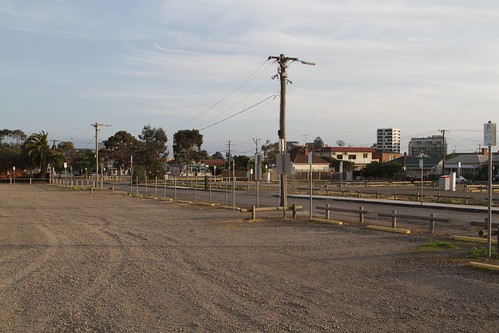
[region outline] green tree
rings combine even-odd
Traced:
[[[216,160],[223,160],[221,161],[225,160],[225,158],[223,154],[219,151],[215,152],[211,157],[211,159]]]
[[[60,154],[63,157],[64,161],[68,163],[68,165],[73,166],[73,161],[76,150],[74,146],[74,143],[70,141],[62,141],[64,142],[60,142],[57,146],[57,150]]]
[[[58,166],[62,160],[62,156],[56,150],[49,147],[48,138],[48,134],[43,131],[39,133],[34,133],[29,137],[27,139],[21,148],[21,154],[28,167],[38,170],[38,175],[41,176],[45,174],[49,164],[52,166]]]
[[[21,147],[27,138],[27,135],[22,131],[18,129],[14,130],[4,129],[0,131],[0,146],[8,149],[14,152],[19,153],[21,152]]]
[[[247,170],[247,167],[250,162],[250,158],[248,156],[244,155],[237,155],[233,157],[233,158],[235,165],[235,169],[238,171],[243,171]]]
[[[364,167],[362,171],[362,176],[366,177],[379,178],[386,178],[391,179],[396,175],[402,172],[403,166],[399,163],[388,163],[372,162]]]
[[[173,141],[173,152],[175,160],[179,163],[190,164],[192,160],[197,161],[201,160],[203,156],[207,156],[206,151],[201,151],[201,146],[203,142],[203,135],[199,133],[199,130],[192,129],[194,130],[180,130],[174,134]]]
[[[316,137],[313,143],[313,147],[316,148],[321,148],[325,146],[324,142],[320,136],[319,136],[317,137]]]
[[[147,176],[151,178],[156,177],[162,178],[166,171],[166,166],[168,154],[167,143],[167,136],[162,128],[153,128],[149,125],[143,127],[142,133],[139,136],[141,143],[139,154],[139,162],[147,169]]]
[[[131,165],[131,157],[137,154],[137,153],[143,144],[137,140],[134,136],[129,133],[125,131],[119,131],[112,136],[108,138],[108,140],[104,141],[105,148],[105,154],[108,160],[112,162],[113,167],[114,167],[118,170],[120,175],[123,174],[124,170],[130,169]]]
[[[279,144],[278,142],[272,143],[268,139],[266,143],[266,144],[261,147],[264,156],[264,160],[269,164],[275,164],[276,162],[276,156],[279,152]]]
[[[95,171],[95,152],[90,149],[78,149],[75,153],[73,157],[73,170],[77,172],[82,175],[88,174]]]

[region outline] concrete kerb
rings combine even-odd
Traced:
[[[380,231],[396,233],[405,234],[411,234],[411,230],[407,229],[396,228],[390,227],[379,226],[373,225],[369,225],[365,228],[372,230],[376,230]]]
[[[478,262],[469,262],[469,265],[476,268],[486,269],[488,270],[499,271],[499,265],[490,264]]]
[[[313,222],[328,224],[337,225],[344,225],[344,222],[342,221],[330,219],[313,218],[309,218],[308,221]]]
[[[457,235],[453,235],[452,234],[451,239],[461,241],[478,243],[483,244],[487,244],[487,238],[483,238],[466,236]],[[492,244],[497,244],[497,240],[492,239]]]

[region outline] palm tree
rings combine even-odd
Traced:
[[[53,166],[57,163],[59,155],[54,149],[50,149],[48,142],[48,134],[43,131],[39,133],[33,133],[25,142],[22,146],[21,150],[21,154],[26,163],[28,167],[31,167],[35,169],[39,169],[39,176],[44,175],[47,169],[48,164],[52,164]]]

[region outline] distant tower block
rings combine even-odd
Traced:
[[[377,150],[384,152],[393,152],[400,153],[400,146],[401,142],[400,137],[400,129],[388,128],[383,129],[377,129]]]

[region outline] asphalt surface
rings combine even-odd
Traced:
[[[410,229],[416,232],[429,232],[429,222],[416,219],[420,217],[429,217],[431,213],[438,217],[451,219],[449,223],[437,223],[435,232],[445,234],[460,234],[472,236],[476,236],[478,230],[469,226],[471,221],[483,222],[487,216],[487,206],[452,204],[381,199],[336,196],[314,195],[312,199],[312,217],[325,217],[325,212],[316,208],[318,206],[324,206],[328,204],[332,207],[357,210],[361,207],[370,212],[365,215],[364,224],[372,224],[384,226],[391,226],[391,218],[379,217],[378,213],[392,214],[395,210],[398,214],[413,215],[415,219],[398,219],[397,227]],[[248,191],[214,190],[194,189],[186,187],[153,186],[134,186],[132,190],[134,194],[153,196],[160,198],[172,198],[194,202],[214,203],[221,205],[238,208],[249,208],[254,205],[265,207],[279,206],[280,200],[277,192],[271,191],[259,191],[258,199],[255,191]],[[288,194],[288,206],[295,204],[304,207],[299,213],[299,217],[310,217],[310,194]],[[396,188],[390,187],[378,189],[363,188],[360,190],[371,193],[375,191],[390,193],[406,193],[417,194],[417,188],[412,187]],[[358,213],[330,212],[330,218],[352,223],[357,223],[359,219]],[[486,197],[486,193],[447,192],[432,190],[426,192],[427,197],[439,194],[441,195]],[[117,190],[130,192],[130,185],[108,184],[104,188],[112,186]],[[278,212],[260,213],[257,215],[263,217],[272,216],[279,216]],[[350,193],[356,192],[360,188],[350,188]],[[499,208],[493,208],[494,215],[499,213]]]

